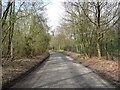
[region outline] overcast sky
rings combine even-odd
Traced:
[[[57,27],[57,25],[58,27],[60,23],[62,18],[61,17],[63,16],[64,12],[64,8],[62,4],[62,2],[66,1],[64,0],[50,0],[50,3],[47,7],[47,11],[46,12],[48,19],[48,25],[52,27],[51,30],[55,30]]]

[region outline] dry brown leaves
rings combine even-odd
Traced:
[[[70,56],[76,60],[80,61],[81,63],[82,61],[82,64],[88,67],[94,71],[95,72],[102,76],[105,76],[103,77],[113,83],[116,83],[116,85],[118,81],[119,83],[119,74],[120,76],[119,72],[119,68],[118,70],[119,65],[118,61],[114,61],[110,60],[100,59],[100,60],[96,57],[89,58],[87,59],[82,59],[84,58],[80,57],[81,55],[77,53],[65,51],[64,53]]]
[[[3,59],[3,61],[2,65],[3,63],[2,67],[3,65],[2,70],[2,78],[3,78],[2,82],[3,84],[8,82],[12,80],[18,76],[22,73],[26,72],[27,71],[38,63],[43,60],[43,58],[47,57],[48,56],[48,52],[47,52],[42,55],[38,55],[34,57],[30,58],[26,58],[18,59],[11,61],[10,61]]]

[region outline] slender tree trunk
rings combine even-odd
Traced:
[[[78,46],[76,44],[76,52],[79,52]]]
[[[107,42],[104,47],[105,48],[106,56],[106,60],[108,60],[109,55],[107,47]]]
[[[98,58],[101,59],[101,52],[100,45],[101,44],[97,43],[97,46]]]
[[[11,50],[11,38],[12,25],[12,17],[11,19],[12,15],[12,7],[11,5],[10,9],[9,22],[9,26],[11,26],[9,29],[8,34],[8,45],[7,58],[10,58]]]
[[[13,12],[12,10],[13,16],[12,28],[11,33],[11,58],[13,58],[13,42],[12,38],[13,40],[14,29],[15,17],[14,19],[15,15],[15,0],[14,0],[13,7]]]
[[[2,52],[2,20],[1,22],[2,18],[2,1],[0,0],[0,60],[1,62]]]
[[[83,43],[83,49],[85,58],[88,58],[89,57],[86,49],[88,48],[85,47],[85,43]]]
[[[8,41],[8,51],[7,54],[9,59],[11,57],[12,60],[13,56],[13,43],[12,45],[13,41],[12,43],[13,35],[14,28],[15,18],[14,19],[15,12],[15,0],[10,9],[10,18],[9,25],[11,26],[9,30]]]
[[[112,41],[111,39],[110,50],[110,56],[111,58],[109,59],[114,60],[113,55],[112,45]]]
[[[2,66],[1,68],[2,60],[1,61],[2,58],[2,20],[1,22],[2,16],[2,0],[0,0],[0,89],[2,89]]]
[[[5,22],[7,18],[9,10],[12,4],[10,1],[11,0],[8,0],[8,3],[6,9],[3,13],[2,22],[2,28],[5,24]]]
[[[100,29],[100,2],[97,2],[97,13],[98,11],[97,16],[97,31],[101,30]],[[98,38],[97,42],[97,46],[98,58],[101,59],[101,54],[100,41],[100,33],[97,33],[97,40]]]

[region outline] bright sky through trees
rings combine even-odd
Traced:
[[[67,1],[65,0],[50,0],[50,4],[45,8],[47,8],[47,12],[46,13],[48,17],[48,24],[51,28],[51,30],[53,30],[57,28],[57,25],[58,27],[60,23],[63,15],[64,13],[64,8],[62,4],[62,2]]]

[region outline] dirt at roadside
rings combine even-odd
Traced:
[[[44,59],[49,56],[49,53],[47,52],[43,53],[42,55],[38,55],[34,57],[30,58],[25,58],[17,59],[12,61],[8,61],[7,59],[7,61],[4,59],[3,58],[2,65],[2,83],[3,85],[10,82],[11,81],[19,76],[23,73],[29,70],[40,62]]]
[[[119,86],[120,84],[120,74],[119,67],[120,61],[115,61],[102,59],[100,60],[96,57],[94,57],[86,59],[82,58],[80,54],[78,53],[71,52],[65,51],[63,53],[68,55],[72,57],[73,58],[87,67],[91,69],[102,77],[110,82],[112,82],[110,83],[116,86]]]

